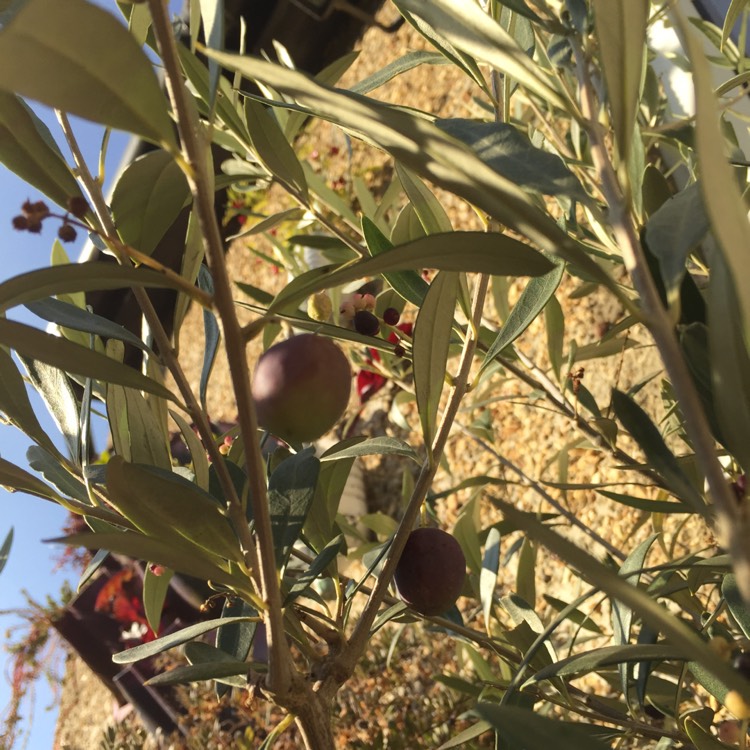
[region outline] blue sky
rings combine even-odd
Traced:
[[[61,535],[61,528],[65,521],[65,512],[54,504],[19,493],[10,493],[0,488],[0,544],[10,528],[14,528],[14,541],[8,562],[0,577],[0,609],[6,610],[24,606],[25,602],[20,590],[26,589],[34,600],[44,601],[46,594],[57,596],[66,577],[75,589],[76,571],[54,569],[59,548],[44,544],[41,540]],[[40,236],[14,231],[11,225],[12,217],[20,213],[21,204],[28,198],[34,201],[46,198],[28,186],[0,164],[0,281],[21,273],[48,265],[52,245],[56,235],[57,222],[50,221]],[[41,683],[36,686],[36,700],[31,731],[26,747],[40,750],[52,747],[57,710],[46,710],[53,697],[47,684]],[[102,127],[73,118],[73,125],[87,161],[95,173],[104,132]],[[0,425],[0,456],[26,469],[25,453],[31,442],[11,426]],[[108,147],[106,169],[107,184],[111,184],[129,137],[122,133],[113,133]],[[0,656],[3,666],[0,678],[0,712],[10,700],[9,661],[4,651]],[[48,125],[65,155],[69,155],[54,114],[41,106],[32,106]],[[43,426],[50,436],[55,440],[56,429],[40,400],[32,399]],[[10,311],[9,317],[37,325],[43,325],[30,313],[22,309]],[[81,232],[78,241],[65,246],[72,259],[78,259],[84,244]],[[4,632],[18,622],[17,617],[3,616],[0,620],[0,629]],[[102,448],[107,432],[100,426],[95,437],[98,446]],[[103,6],[114,10],[114,0],[95,0]],[[172,0],[172,9],[179,9],[181,1]],[[28,723],[29,709],[26,705],[24,715]]]
[[[10,527],[14,528],[14,539],[8,563],[0,576],[0,606],[3,610],[21,607],[26,604],[20,590],[26,588],[34,600],[43,601],[46,594],[57,595],[65,578],[75,578],[75,571],[54,569],[60,548],[45,544],[41,540],[61,535],[61,529],[65,521],[65,512],[54,504],[20,493],[10,493],[0,489],[1,514],[0,537],[4,538]],[[13,231],[11,218],[19,213],[23,200],[47,200],[0,164],[0,279],[4,280],[20,273],[47,266],[58,223],[49,220],[40,236]],[[34,713],[33,732],[27,746],[31,748],[51,747],[56,713],[44,710],[52,698],[46,683],[37,686],[37,703]],[[26,467],[25,453],[31,442],[25,435],[9,425],[0,425],[0,456],[20,466]],[[74,127],[88,162],[96,167],[104,128],[74,119]],[[113,133],[108,152],[106,175],[111,179],[116,171],[128,137],[121,133]],[[3,653],[3,673],[0,682],[0,707],[7,705],[9,698],[9,663]],[[40,400],[35,399],[34,403],[44,429],[55,440],[56,429]],[[25,309],[10,311],[9,317],[36,325],[41,322]],[[54,134],[58,135],[57,121],[51,111],[35,106]],[[72,259],[77,259],[83,247],[83,239],[65,246]],[[3,615],[0,625],[4,631],[18,620]],[[59,141],[66,157],[67,151],[60,137]],[[103,441],[101,428],[98,443]]]
[[[23,606],[25,602],[20,590],[25,588],[35,600],[43,601],[46,594],[57,595],[65,578],[75,577],[75,571],[55,571],[55,557],[61,549],[42,543],[43,539],[60,536],[66,513],[54,504],[19,493],[12,494],[0,489],[1,514],[0,537],[4,538],[9,528],[14,527],[14,540],[7,565],[0,576],[0,608],[4,610]],[[18,213],[24,200],[47,200],[0,164],[0,279],[4,280],[15,275],[48,265],[57,222],[49,221],[39,236],[12,230],[11,218]],[[28,744],[30,748],[51,747],[56,713],[44,711],[52,698],[46,685],[37,686],[37,703],[34,714],[33,733]],[[26,467],[25,452],[32,442],[12,426],[0,425],[0,456],[22,467]],[[96,166],[103,132],[103,128],[75,119],[74,127],[89,163]],[[116,171],[128,137],[121,133],[114,133],[109,146],[106,173],[110,180]],[[32,401],[46,431],[55,440],[56,429],[40,399]],[[6,654],[1,655],[4,664],[0,687],[0,707],[7,705],[10,695]],[[59,130],[53,112],[34,106],[57,138]],[[9,317],[40,326],[40,321],[24,309],[10,311]],[[83,239],[65,246],[72,259],[77,259],[83,247]],[[12,625],[16,618],[4,616],[0,621],[3,631]],[[99,446],[103,443],[102,432],[99,428]],[[60,137],[62,152],[68,155]]]

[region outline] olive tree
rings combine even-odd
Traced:
[[[747,81],[746,60],[728,34],[746,4],[733,0],[723,29],[688,22],[673,4],[634,0],[431,0],[393,0],[399,11],[433,49],[405,55],[350,89],[336,86],[353,59],[350,55],[311,78],[287,64],[225,52],[208,44],[177,45],[164,0],[120,6],[131,28],[84,0],[30,0],[5,8],[0,41],[0,159],[62,210],[29,200],[16,220],[16,229],[37,232],[54,223],[63,241],[82,228],[119,264],[56,264],[0,283],[0,311],[31,302],[62,329],[62,337],[0,318],[0,409],[33,443],[28,453],[35,475],[0,459],[2,485],[40,496],[82,516],[90,530],[62,541],[131,557],[206,581],[225,602],[223,615],[113,656],[125,664],[182,644],[189,663],[153,678],[155,684],[215,679],[220,691],[249,689],[286,711],[310,749],[334,747],[332,706],[377,631],[392,621],[426,621],[467,648],[485,668],[448,687],[469,695],[471,728],[444,743],[447,748],[494,731],[499,747],[602,747],[649,742],[657,746],[724,747],[712,732],[712,698],[740,719],[744,747],[750,697],[742,645],[750,634],[750,554],[745,476],[750,464],[750,397],[747,174],[728,114]],[[461,412],[481,412],[479,398],[499,379],[515,379],[648,489],[638,496],[591,484],[611,501],[639,509],[655,534],[622,550],[566,509],[557,493],[582,487],[546,484],[503,457],[502,439],[480,440],[513,480],[537,496],[545,513],[526,512],[497,491],[499,477],[462,477],[503,520],[464,523],[455,539],[410,543],[442,468],[446,444]],[[348,435],[319,456],[301,441],[315,436],[284,425],[283,397],[259,423],[248,343],[259,338],[269,351],[282,331],[331,339],[359,363],[363,347],[377,351],[381,368],[416,406],[418,441]],[[622,391],[612,382],[609,404],[599,404],[585,386],[576,347],[565,349],[564,318],[556,296],[562,283],[613,294],[625,312],[601,353],[622,352],[629,329],[642,325],[658,350],[667,422],[638,403],[640,383]],[[248,297],[237,303],[214,204],[215,188],[228,185],[285,191],[288,207],[253,224],[247,239],[302,220],[328,238],[322,267],[306,268],[294,246],[276,243],[292,277],[277,295],[239,284]],[[384,535],[356,581],[339,574],[340,561],[358,547],[345,541],[337,503],[355,457],[389,453],[419,466],[393,533]],[[321,119],[393,160],[398,206],[378,194],[354,207],[312,173],[297,146],[299,133]],[[190,301],[218,320],[240,422],[230,450],[221,450],[204,407],[213,350],[207,343],[200,393],[189,385],[174,342]],[[480,118],[447,118],[377,99],[378,86],[418,65],[451,64],[473,83]],[[496,586],[502,545],[519,533],[558,558],[584,585],[579,598],[542,609],[520,575],[517,590],[504,595]],[[97,177],[82,159],[68,113],[135,134],[160,148],[125,171],[109,205]],[[694,81],[696,113],[670,122],[647,42],[650,25],[671,24],[681,39]],[[84,309],[75,293],[132,287],[150,335],[142,340]],[[459,606],[401,593],[435,546],[459,563]],[[716,545],[650,565],[646,561],[666,518],[693,518],[715,532]],[[163,267],[149,252],[187,202],[191,212],[180,272]],[[377,279],[379,293],[359,326],[326,305],[348,283]],[[89,421],[96,405],[105,407],[116,453],[103,468],[90,464]],[[479,231],[456,231],[435,192],[437,187],[473,206],[485,226]],[[27,383],[42,395],[66,440],[67,455],[42,431],[25,392]],[[516,344],[541,314],[547,319],[547,360],[532,362]],[[53,106],[75,162],[70,165],[25,98]],[[489,298],[520,278],[524,291],[499,324],[486,315]],[[178,292],[171,337],[145,291],[158,286]],[[170,417],[183,433],[193,457],[187,471],[173,467],[167,444]],[[223,3],[198,3],[192,27],[215,28]],[[169,576],[150,576],[144,583],[155,621]],[[588,696],[574,681],[593,672],[608,680],[607,696]],[[730,73],[714,90],[701,37]],[[403,311],[415,320],[413,332],[389,341],[385,311],[392,324]],[[301,372],[291,378],[315,410],[317,388]],[[144,352],[141,371],[121,362],[125,342]],[[140,43],[154,48],[165,73],[163,90]],[[602,639],[593,651],[576,637],[582,627],[594,629]],[[565,656],[554,645],[560,627],[573,624]],[[224,168],[211,160],[211,143],[232,155]],[[575,544],[558,526],[575,525],[589,544]],[[314,586],[327,579],[335,593],[326,603]],[[238,303],[255,312],[251,324],[239,324]],[[199,639],[218,628],[214,647]]]

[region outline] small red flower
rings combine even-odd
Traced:
[[[368,369],[363,369],[358,372],[356,382],[357,391],[361,403],[365,403],[368,400],[384,386],[386,382],[386,378],[382,375]],[[394,330],[389,334],[388,341],[397,345],[394,353],[398,356],[402,356],[406,353],[399,343],[399,338]],[[375,362],[381,362],[381,357],[378,351],[373,348],[368,348],[368,353],[367,364],[371,365]],[[401,331],[407,336],[411,336],[413,329],[413,323],[401,323],[396,328]]]
[[[368,400],[384,386],[386,382],[385,377],[370,370],[361,369],[357,374],[356,385],[358,395],[362,404]]]

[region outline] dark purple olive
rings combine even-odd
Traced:
[[[466,572],[466,561],[460,545],[453,536],[438,528],[420,528],[411,532],[395,571],[394,579],[400,598],[419,613],[430,616],[443,614],[455,603],[462,589]]]
[[[374,336],[380,331],[380,324],[378,318],[372,313],[366,310],[360,310],[355,313],[353,321],[355,330],[361,334],[369,336]]]
[[[329,339],[312,334],[303,334],[294,336],[269,348],[258,361],[252,385],[252,391],[260,426],[284,440],[294,444],[315,441],[331,429],[342,416],[348,404],[351,386],[351,372],[348,360],[340,348]]]

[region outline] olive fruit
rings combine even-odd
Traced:
[[[444,613],[455,603],[462,589],[466,572],[466,562],[461,547],[454,537],[441,529],[424,527],[412,531],[408,538],[394,575],[394,581],[401,599],[419,613],[430,616]]]
[[[340,348],[329,339],[312,334],[303,334],[294,336],[269,348],[258,360],[252,385],[252,392],[260,426],[280,438],[292,444],[314,441],[330,430],[342,416],[348,404],[351,386],[351,372],[348,360]]]
[[[400,314],[398,310],[394,308],[390,307],[383,312],[383,320],[387,325],[392,326],[396,326],[400,319]]]
[[[360,310],[355,313],[353,320],[355,330],[361,334],[369,336],[376,336],[380,329],[380,324],[377,317],[372,312],[365,310]]]

